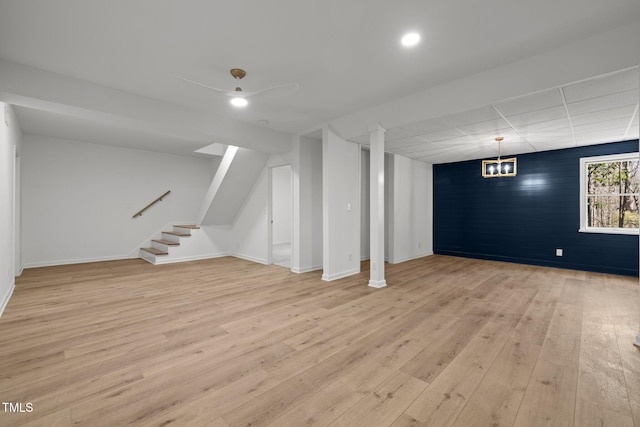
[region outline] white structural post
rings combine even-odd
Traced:
[[[385,129],[378,124],[374,126],[369,130],[370,134],[370,278],[368,286],[376,288],[381,288],[386,286],[384,262],[385,262],[384,243],[384,212],[385,208],[384,193],[384,182],[385,178],[384,169],[384,139]]]

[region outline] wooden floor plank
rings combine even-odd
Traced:
[[[631,416],[631,407],[620,354],[606,289],[603,282],[590,281],[585,283],[579,371],[577,397],[586,402],[591,402],[606,410],[616,412],[625,416]],[[584,418],[577,412],[576,419]],[[587,408],[583,404],[581,408]]]
[[[347,425],[387,426],[508,425],[611,425],[640,427],[640,350],[630,345],[638,331],[639,304],[637,279],[625,277],[435,255],[386,267],[388,288],[376,290],[368,287],[368,262],[362,262],[362,273],[329,283],[321,281],[321,272],[295,274],[283,268],[227,258],[153,266],[139,259],[28,269],[17,279],[15,291],[0,321],[0,397],[3,401],[33,403],[32,413],[0,413],[2,427],[94,425],[176,426]]]
[[[400,372],[396,374],[362,399],[334,421],[331,425],[335,426],[354,427],[359,426],[366,427],[374,425],[391,425],[427,386],[427,384],[409,375],[404,374]]]
[[[342,381],[339,380],[328,385],[294,408],[269,424],[270,427],[311,426],[324,426],[329,425],[338,417],[354,405],[359,401],[364,398],[364,394],[356,392]]]
[[[600,405],[585,401],[579,398],[577,401],[575,425],[577,427],[633,427],[634,425],[632,418],[602,407]]]

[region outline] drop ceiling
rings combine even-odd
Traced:
[[[637,139],[639,135],[639,85],[640,79],[638,68],[627,70],[565,86],[539,92],[439,118],[388,129],[385,136],[385,149],[389,152],[431,163],[442,163],[498,156],[498,145],[495,141],[495,137],[504,137],[500,152],[505,155],[518,154]],[[368,146],[370,137],[366,134],[351,140]]]
[[[638,137],[638,55],[609,57],[619,51],[637,52],[640,3],[636,0],[486,1],[356,0],[348,1],[250,0],[239,2],[184,1],[0,0],[0,100],[17,105],[17,116],[25,133],[188,155],[210,143],[234,144],[276,153],[287,149],[294,134],[307,133],[327,123],[347,139],[367,143],[365,123],[374,120],[387,128],[388,151],[435,163],[482,157],[496,154],[494,136],[504,136],[503,152],[529,152]],[[237,84],[228,73],[232,67],[242,67],[248,72],[241,86],[246,92],[284,83],[298,83],[301,89],[285,97],[257,99],[242,111],[231,109],[226,98],[175,78],[176,74],[216,87],[233,89]],[[481,84],[464,87],[455,83],[520,64],[538,63],[545,54],[555,60],[538,73],[557,74],[557,82],[513,72],[490,84],[491,96]],[[557,52],[591,44],[605,55],[593,58],[583,51],[568,72]],[[411,49],[403,49],[398,40],[408,30],[420,32],[423,42]],[[421,97],[406,111],[398,111],[393,102],[431,91],[438,95]],[[468,99],[455,105],[451,101],[454,95]],[[616,41],[600,46],[591,40]]]

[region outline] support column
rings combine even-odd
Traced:
[[[373,127],[369,130],[370,134],[370,278],[368,286],[376,288],[386,287],[384,257],[384,219],[385,204],[384,197],[384,137],[385,129],[378,124]]]

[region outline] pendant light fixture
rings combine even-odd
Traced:
[[[505,139],[502,137],[496,137],[495,139],[498,144],[498,158],[495,160],[482,160],[482,176],[486,178],[516,176],[517,172],[517,159],[516,157],[505,159],[501,159],[501,142]]]

